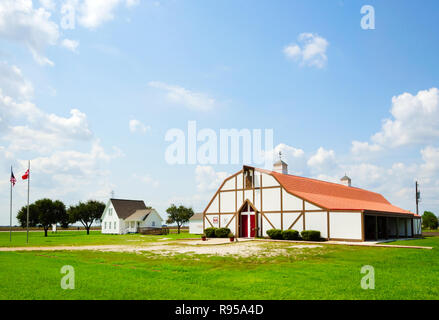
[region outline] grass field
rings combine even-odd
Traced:
[[[319,248],[297,250],[284,243],[266,243],[267,250],[283,248],[287,254],[276,256],[256,256],[244,258],[181,254],[170,256],[148,253],[134,253],[83,251],[66,251],[0,252],[0,299],[233,299],[439,299],[439,237],[429,237],[422,240],[400,241],[394,244],[434,246],[434,250],[389,248],[379,248],[325,245]],[[65,235],[57,239],[57,245],[78,242],[82,244],[99,243],[120,243],[125,240],[133,239],[139,235],[119,236],[118,242],[111,236],[93,234],[94,239],[84,240],[85,236]],[[364,275],[359,271],[364,264],[375,267],[375,290],[361,290],[360,281]],[[62,275],[60,270],[65,264],[75,267],[75,290],[63,290],[60,286]],[[1,246],[6,245],[2,235]]]
[[[11,242],[9,232],[0,232],[0,247],[43,246],[72,245],[78,246],[83,245],[102,245],[121,244],[126,245],[145,242],[157,241],[162,238],[168,238],[172,239],[201,237],[197,235],[191,235],[185,230],[179,234],[175,233],[171,233],[167,235],[160,236],[150,235],[131,234],[123,235],[115,235],[103,234],[99,231],[91,231],[88,236],[85,231],[60,231],[56,233],[48,232],[48,237],[44,237],[44,232],[29,232],[29,244],[26,243],[26,232],[12,232],[12,240]]]

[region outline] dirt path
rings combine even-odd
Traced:
[[[286,253],[286,247],[281,247],[277,248],[272,245],[267,247],[266,243],[255,241],[243,241],[231,243],[228,239],[221,241],[219,240],[206,242],[202,241],[189,241],[171,242],[167,244],[161,243],[153,243],[146,245],[101,245],[79,246],[62,246],[40,247],[15,247],[0,248],[0,252],[29,251],[58,251],[62,250],[71,251],[76,251],[85,250],[107,252],[135,252],[139,253],[146,252],[152,252],[165,255],[186,254],[200,254],[225,256],[229,255],[243,257],[247,257],[255,255],[262,256],[274,256]],[[307,249],[308,245],[288,246],[288,248],[297,248],[299,250]],[[309,249],[322,246],[314,246],[310,245]]]

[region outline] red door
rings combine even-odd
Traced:
[[[248,237],[248,216],[246,215],[241,215],[241,229],[242,237]]]
[[[250,237],[255,237],[255,215],[251,215],[250,218]]]

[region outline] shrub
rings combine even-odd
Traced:
[[[306,230],[301,232],[301,237],[302,235],[303,240],[310,241],[320,241],[320,231],[312,230]]]
[[[230,232],[228,235],[229,238],[234,238],[235,237],[233,233]]]
[[[215,236],[218,238],[227,238],[229,234],[230,232],[231,234],[231,230],[228,228],[219,228],[215,230]]]
[[[278,229],[269,229],[271,230],[267,230],[267,235],[272,239],[280,239],[278,240],[282,239],[282,230]]]
[[[212,228],[206,228],[204,231],[204,232],[206,235],[206,237],[211,238],[213,238],[217,235],[215,235],[217,228],[216,228],[210,227]]]
[[[300,235],[298,231],[296,230],[284,230],[286,231],[282,231],[282,238],[285,240],[298,240],[300,239]]]

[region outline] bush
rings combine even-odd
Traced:
[[[216,237],[215,233],[216,233],[217,228],[210,227],[212,228],[206,228],[204,231],[204,232],[206,235],[206,237],[210,238],[214,238]]]
[[[219,228],[215,230],[215,236],[218,238],[228,238],[229,233],[231,233],[231,230],[228,228]]]
[[[271,230],[267,230],[267,232],[266,232],[268,236],[272,239],[279,239],[277,240],[283,239],[282,236],[282,230],[278,229],[269,229]]]
[[[320,231],[312,230],[306,230],[301,232],[301,237],[302,235],[303,240],[310,241],[320,241]]]
[[[284,230],[286,231],[282,231],[282,238],[285,240],[298,240],[300,239],[300,235],[298,231],[296,230]]]

